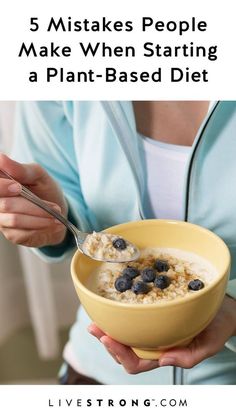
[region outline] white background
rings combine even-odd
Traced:
[[[215,419],[221,419],[227,416],[235,417],[235,390],[234,386],[228,386],[227,393],[225,386],[122,386],[20,386],[3,387],[1,391],[1,410],[6,414],[2,416],[7,418],[20,417],[27,419],[58,418],[56,419],[74,418],[89,419],[94,417],[105,419],[135,418],[140,419],[147,418],[152,419],[156,418],[167,419],[171,418],[180,419],[195,419],[211,417]],[[132,399],[139,399],[139,407],[130,407]],[[178,406],[180,400],[187,400],[188,407]],[[145,399],[151,400],[151,407],[145,407],[143,403]],[[124,399],[126,400],[126,407],[119,407],[119,401]],[[92,407],[86,407],[86,403],[87,399],[91,399]],[[113,399],[114,407],[108,407],[108,400]],[[101,403],[101,407],[98,407],[97,399],[104,399]],[[160,400],[163,400],[162,404],[167,404],[163,408],[160,404]],[[81,405],[77,408],[77,399]],[[176,407],[171,406],[176,400]],[[71,403],[70,407],[67,406],[66,402]],[[53,407],[49,405],[49,401]]]
[[[0,15],[0,35],[1,55],[0,78],[0,99],[11,99],[15,100],[32,99],[100,99],[209,99],[213,100],[222,99],[235,99],[236,95],[235,78],[235,47],[236,31],[234,5],[236,1],[230,0],[219,1],[201,0],[196,1],[180,0],[174,0],[156,1],[146,0],[142,2],[127,0],[112,1],[104,0],[83,1],[65,0],[36,1],[26,0],[17,1],[9,0],[5,3]],[[104,81],[100,79],[96,83],[61,83],[56,80],[49,84],[45,80],[45,67],[58,67],[63,67],[67,70],[76,72],[93,68],[99,73],[104,71],[104,67],[116,67],[121,70],[132,71],[148,70],[153,71],[161,66],[163,70],[163,83],[110,83],[106,85]],[[82,20],[86,18],[93,20],[99,20],[103,16],[113,20],[131,20],[135,29],[131,32],[57,32],[47,33],[45,29],[51,16],[57,18],[70,16],[75,20]],[[218,61],[210,61],[205,58],[179,58],[174,60],[169,58],[142,58],[142,44],[147,41],[169,45],[179,45],[193,41],[195,44],[212,45],[218,45]],[[155,20],[162,20],[166,22],[170,20],[189,20],[193,16],[208,23],[208,28],[206,32],[188,32],[180,38],[175,32],[158,32],[153,29],[145,33],[137,30],[140,26],[141,16],[149,16]],[[79,41],[105,42],[111,45],[136,45],[137,54],[136,58],[84,58],[79,51],[78,45]],[[22,41],[28,44],[33,41],[36,46],[47,45],[53,41],[58,44],[71,46],[73,54],[70,58],[56,58],[28,57],[17,58]],[[202,71],[205,67],[209,73],[209,82],[185,83],[170,83],[168,75],[171,66]],[[40,30],[36,32],[29,32],[29,24],[31,16],[39,18]],[[38,72],[39,80],[37,84],[28,82],[28,73],[34,70]]]

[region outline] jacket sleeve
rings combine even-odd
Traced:
[[[228,295],[236,300],[236,279],[233,279],[228,282],[226,293]],[[234,352],[236,352],[236,336],[233,336],[227,341],[225,345],[226,347]]]
[[[58,182],[68,202],[69,208],[69,218],[74,223],[82,230],[87,231],[91,231],[91,226],[89,220],[89,211],[86,205],[82,194],[74,146],[74,141],[73,124],[70,122],[69,115],[63,102],[55,102],[46,101],[34,102],[18,102],[16,112],[15,137],[11,155],[12,158],[22,163],[36,162],[45,168],[50,175]],[[48,261],[59,260],[63,259],[73,246],[72,236],[68,234],[65,240],[61,245],[44,247],[36,250],[38,254]]]

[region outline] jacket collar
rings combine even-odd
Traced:
[[[136,184],[139,203],[140,214],[143,219],[144,217],[143,204],[144,200],[143,200],[145,189],[145,180],[143,170],[143,163],[137,136],[135,120],[132,103],[131,101],[102,101],[101,104],[116,135],[115,136],[124,152],[130,166]]]

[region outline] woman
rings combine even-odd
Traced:
[[[235,154],[236,102],[217,102],[208,113],[208,102],[57,102],[21,103],[19,107],[15,146],[13,152],[14,158],[24,164],[15,163],[2,155],[0,165],[42,198],[58,208],[84,231],[101,230],[111,225],[141,218],[167,218],[184,219],[205,226],[220,235],[229,246],[232,257],[232,278],[236,277],[236,202],[233,197],[236,178]],[[62,373],[62,383],[82,383],[90,381],[87,377],[104,384],[236,384],[236,346],[234,341],[236,333],[236,302],[235,281],[230,281],[229,293],[212,324],[195,339],[189,348],[169,351],[158,362],[139,360],[128,347],[113,341],[94,325],[89,326],[89,320],[83,309],[79,310],[76,324],[71,329],[69,342],[64,351],[65,364]],[[58,260],[64,257],[73,245],[70,235],[66,233],[65,228],[53,220],[45,213],[19,197],[19,187],[8,180],[1,180],[0,226],[5,237],[15,243],[38,248],[37,252],[45,258]],[[111,357],[104,351],[103,344],[110,353]],[[91,336],[87,331],[88,325]]]

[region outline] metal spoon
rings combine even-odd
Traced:
[[[86,239],[92,234],[82,232],[74,225],[67,219],[57,211],[48,206],[46,203],[33,193],[27,188],[19,182],[3,169],[0,170],[1,177],[7,178],[12,180],[20,185],[22,189],[21,190],[20,195],[31,202],[39,207],[51,215],[65,225],[68,230],[70,230],[73,235],[78,249],[84,254],[88,256],[93,259],[105,262],[119,263],[122,262],[129,262],[137,259],[140,255],[138,248],[131,243],[126,240],[125,241],[127,245],[131,245],[135,250],[134,254],[130,257],[125,259],[107,259],[96,257],[92,255],[87,252],[84,246]],[[117,238],[114,234],[114,239]]]

